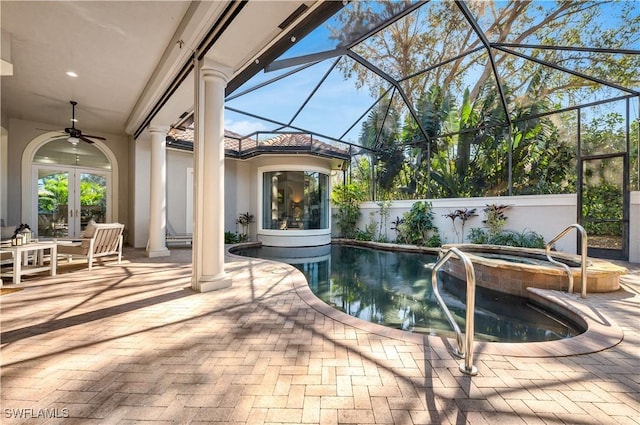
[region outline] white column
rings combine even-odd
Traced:
[[[231,286],[231,280],[224,271],[224,111],[225,87],[231,75],[231,68],[204,58],[196,67],[195,89],[194,152],[194,229],[192,287],[195,291],[204,292],[225,288]]]
[[[151,139],[150,184],[149,233],[149,237],[146,254],[149,257],[154,257],[169,256],[170,252],[166,246],[166,137],[168,133],[168,127],[150,127]]]

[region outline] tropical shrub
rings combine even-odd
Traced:
[[[525,230],[521,232],[503,229],[507,219],[503,211],[511,207],[508,205],[502,205],[492,204],[483,209],[486,219],[482,222],[486,225],[486,229],[476,228],[472,228],[469,235],[471,243],[478,244],[487,244],[508,246],[532,248],[544,248],[545,244],[543,236],[531,230]]]
[[[225,234],[225,244],[232,244],[236,243],[243,242],[242,238],[239,234],[234,232],[226,231]]]
[[[248,233],[249,225],[254,222],[254,215],[253,215],[248,212],[244,213],[241,213],[236,221],[236,223],[240,224],[242,227],[242,233],[240,234],[246,241],[248,238]]]
[[[398,236],[398,242],[403,243],[421,246],[436,247],[442,244],[438,229],[433,222],[434,216],[431,203],[426,201],[420,201],[413,204],[410,211],[404,213],[402,220],[398,220],[393,223]]]
[[[355,238],[357,233],[357,223],[361,215],[359,204],[365,199],[365,193],[360,187],[352,184],[347,184],[334,187],[332,194],[332,202],[337,208],[337,213],[333,216],[336,220],[336,224],[340,232],[340,237],[347,238]]]
[[[501,233],[503,229],[506,222],[507,218],[503,212],[511,206],[507,205],[502,205],[492,204],[487,206],[483,210],[485,214],[485,220],[482,221],[486,226],[488,230],[488,235],[490,239]]]
[[[453,230],[461,243],[464,243],[464,230],[466,222],[472,217],[478,215],[475,213],[476,209],[471,209],[465,208],[463,209],[458,209],[442,216],[449,217],[452,221]],[[455,224],[456,219],[460,219],[461,223],[461,231],[459,234]]]

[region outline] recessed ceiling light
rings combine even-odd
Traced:
[[[67,76],[75,78],[79,76],[78,75],[76,72],[72,71],[67,71],[66,74]]]

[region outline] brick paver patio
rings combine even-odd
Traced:
[[[541,347],[522,344],[477,344],[474,362],[480,373],[472,378],[458,371],[459,360],[450,355],[452,341],[391,331],[333,313],[309,295],[303,275],[291,267],[262,260],[229,257],[225,267],[234,282],[231,288],[199,295],[190,289],[190,249],[173,249],[171,257],[148,260],[141,251],[128,249],[121,266],[112,262],[88,272],[75,265],[61,265],[59,276],[26,279],[21,291],[1,296],[1,383],[2,423],[153,424],[209,423],[248,424],[640,424],[640,270],[638,265],[624,278],[621,291],[608,294],[590,294],[585,301],[573,296],[570,300],[604,330],[604,335],[585,338],[579,344]],[[568,350],[570,356],[548,357],[555,350]],[[572,350],[595,351],[588,354],[570,354]]]

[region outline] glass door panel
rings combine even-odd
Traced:
[[[624,155],[617,155],[597,158],[583,159],[582,164],[582,203],[581,213],[583,226],[587,232],[589,255],[610,258],[623,258],[626,251],[627,240],[625,215],[624,172]]]
[[[70,175],[69,171],[58,170],[54,169],[40,168],[37,173],[37,228],[39,237],[64,237],[69,236],[69,181]]]
[[[105,175],[88,172],[80,172],[80,185],[79,189],[80,197],[80,230],[83,231],[89,221],[93,219],[97,223],[105,223],[107,211],[107,180]]]
[[[36,166],[37,179],[37,207],[38,237],[42,238],[79,237],[91,219],[99,223],[104,223],[110,221],[109,208],[109,173],[76,168]]]

